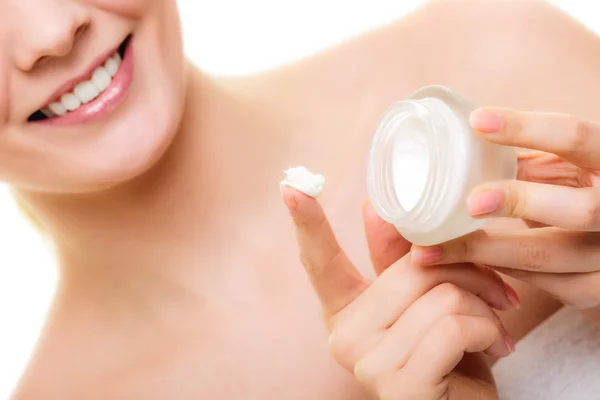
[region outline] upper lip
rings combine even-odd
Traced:
[[[110,50],[102,54],[95,59],[84,72],[76,76],[63,84],[56,90],[53,93],[44,104],[43,107],[44,107],[60,98],[64,94],[69,92],[73,90],[76,85],[84,81],[89,80],[93,73],[99,66],[103,65],[108,58],[118,51],[120,45],[118,45]]]

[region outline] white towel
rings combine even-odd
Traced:
[[[600,330],[590,323],[575,310],[564,307],[541,324],[517,344],[517,351],[507,358],[498,362],[493,369],[502,400],[600,400]]]

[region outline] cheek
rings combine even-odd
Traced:
[[[141,95],[146,98],[139,99],[141,103],[147,102],[150,107],[149,112],[155,111],[157,115],[161,115],[170,117],[180,109],[184,94],[184,63],[183,46],[177,9],[174,2],[156,1],[162,6],[154,8],[140,28],[140,42],[142,58],[137,60],[140,65],[141,78],[144,83]]]
[[[178,9],[175,2],[169,1],[157,1],[155,5],[149,9],[147,14],[143,21],[149,25],[149,29],[157,42],[159,48],[162,53],[162,57],[168,57],[170,52],[180,52],[182,47],[181,38],[181,30]]]

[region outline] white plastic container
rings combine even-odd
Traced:
[[[368,161],[367,182],[370,199],[377,213],[385,220],[394,225],[403,236],[411,242],[422,246],[438,244],[464,235],[481,228],[486,221],[471,218],[466,211],[466,198],[474,187],[484,182],[516,178],[517,168],[517,158],[516,149],[494,144],[484,140],[472,132],[469,123],[469,115],[476,107],[463,97],[449,89],[441,86],[427,86],[417,91],[407,100],[393,104],[384,114],[371,142]]]

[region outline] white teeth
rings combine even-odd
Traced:
[[[109,87],[121,64],[121,59],[120,54],[116,53],[106,61],[104,66],[97,67],[89,80],[82,82],[75,86],[72,92],[66,93],[58,100],[39,110],[49,118],[56,116],[64,116],[67,112],[76,110],[83,104],[88,103],[96,98]]]
[[[80,107],[81,103],[79,99],[75,95],[71,93],[67,93],[61,97],[61,102],[65,107],[68,111],[73,111]]]
[[[75,86],[74,91],[75,96],[83,103],[85,104],[96,98],[99,94],[99,92],[91,81],[85,81]]]
[[[112,78],[108,71],[103,67],[98,67],[94,72],[92,77],[92,81],[94,85],[99,92],[103,91],[110,85]]]
[[[44,108],[40,110],[46,117],[50,118],[55,116],[55,114],[48,108]]]
[[[55,115],[60,116],[61,116],[67,113],[67,110],[65,106],[60,102],[52,102],[54,103],[50,103],[48,107]]]
[[[105,66],[106,69],[110,74],[113,78],[115,76],[117,72],[121,62],[121,58],[119,54],[117,53],[106,61]]]

